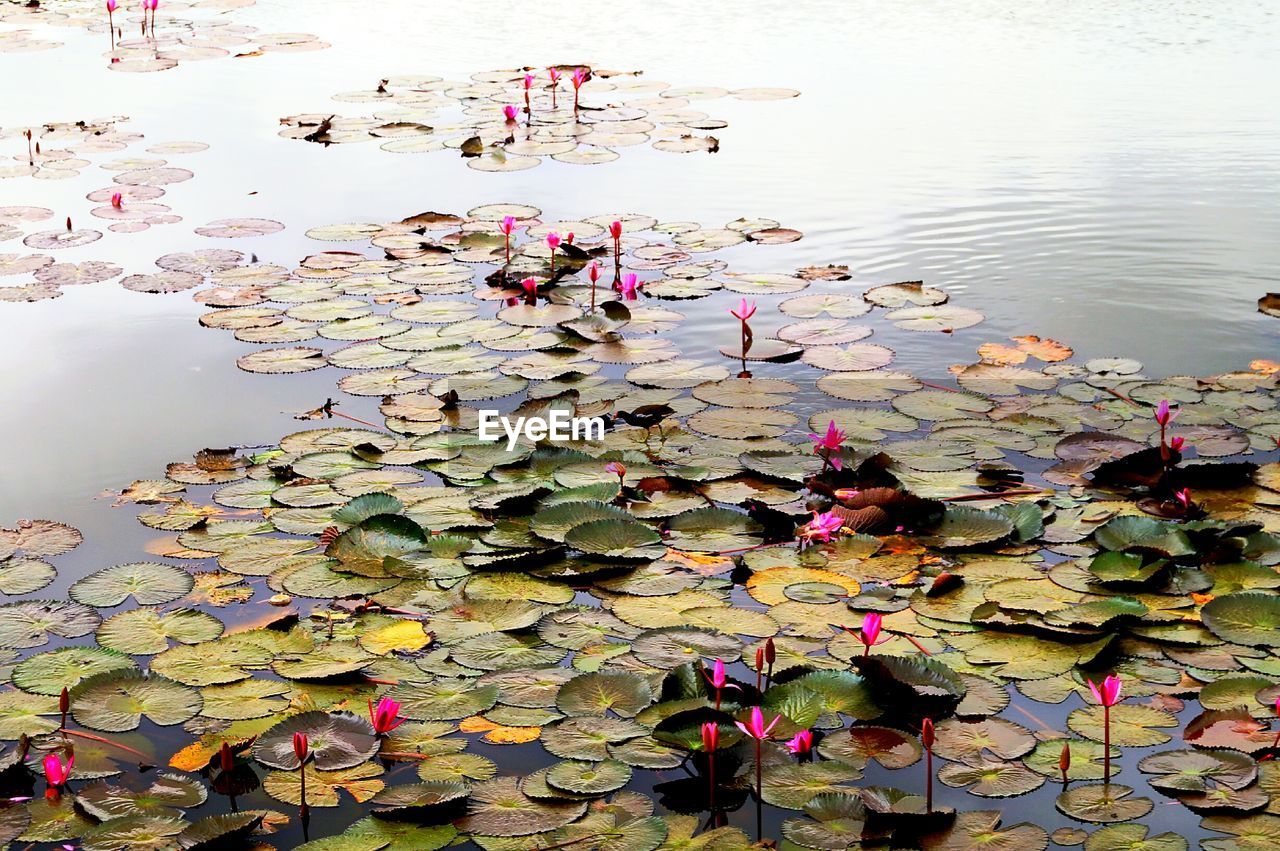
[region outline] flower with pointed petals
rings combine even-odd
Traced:
[[[704,722],[701,726],[701,738],[704,752],[712,753],[718,750],[719,738],[719,726],[714,722]]]
[[[713,663],[712,670],[710,674],[703,670],[703,675],[712,686],[717,689],[723,689],[727,683],[726,667],[722,660],[717,658]]]
[[[1119,702],[1122,685],[1121,677],[1113,674],[1105,678],[1100,687],[1091,680],[1086,681],[1096,701],[1104,707],[1110,707],[1115,705]]]
[[[587,77],[587,70],[580,67],[574,69],[571,80],[575,90],[579,89],[585,81]]]
[[[781,715],[776,715],[774,719],[766,725],[764,721],[763,713],[760,706],[752,707],[748,723],[735,722],[736,726],[745,734],[758,742],[767,739],[772,731],[781,720]]]
[[[1181,452],[1186,445],[1185,437],[1171,437],[1168,444],[1173,451]]]
[[[510,236],[514,229],[516,220],[513,216],[508,215],[503,217],[500,227],[501,232],[506,236]]]
[[[831,451],[839,450],[846,438],[846,433],[842,430],[838,428],[834,420],[830,420],[828,427],[824,435],[820,436],[813,433],[809,433],[809,438],[815,442],[815,451],[819,449],[823,449]]]
[[[536,280],[532,277],[528,277],[522,280],[521,285],[528,298],[536,300],[538,285]]]
[[[546,242],[548,246],[553,253],[557,250],[561,242],[561,237],[557,232],[553,231],[546,235]]]
[[[526,74],[523,79],[523,84],[526,91],[532,88],[534,80],[533,74]]]
[[[294,753],[300,764],[305,762],[309,754],[309,747],[308,738],[305,733],[298,732],[293,734],[292,743]]]
[[[625,479],[627,472],[625,465],[617,461],[610,461],[603,468],[605,472],[618,477],[620,482]]]
[[[600,266],[598,262],[592,260],[592,262],[587,269],[589,279],[593,285],[597,283],[600,277]]]
[[[557,85],[561,75],[560,70],[554,67],[548,67],[548,75],[553,85]]]
[[[615,242],[621,238],[623,231],[623,227],[621,221],[613,221],[609,226],[609,231],[610,235]]]
[[[855,630],[845,627],[845,631],[857,637],[864,646],[864,656],[868,655],[871,648],[879,642],[882,623],[882,616],[874,612],[868,612],[864,617],[863,622],[859,630]]]
[[[49,753],[44,757],[42,764],[45,780],[48,786],[55,789],[63,787],[70,777],[74,763],[74,754],[70,755],[65,762],[57,754]]]
[[[623,297],[629,300],[635,299],[640,284],[636,273],[628,273],[623,276],[620,289]]]
[[[1166,398],[1159,402],[1156,410],[1155,417],[1156,422],[1163,428],[1173,421],[1178,416],[1179,411],[1175,409],[1171,410],[1169,402]]]
[[[1174,493],[1174,498],[1184,511],[1190,510],[1192,506],[1192,496],[1189,488],[1184,488]]]
[[[843,526],[843,521],[832,512],[820,514],[814,510],[812,520],[798,531],[797,535],[803,542],[810,543],[814,541],[829,542],[834,534],[838,533]]]
[[[810,730],[805,729],[796,733],[793,738],[784,743],[787,750],[794,755],[801,755],[811,753],[813,742],[813,735]]]
[[[400,703],[388,697],[381,697],[376,706],[371,699],[368,701],[369,707],[370,720],[376,734],[385,735],[404,723],[405,719],[400,717]]]
[[[746,298],[741,298],[739,306],[735,309],[731,308],[729,312],[734,316],[744,323],[753,316],[757,309],[757,304],[753,301],[749,302]]]
[[[508,104],[503,107],[503,114],[506,121],[511,122],[516,121],[518,111],[516,107]]]

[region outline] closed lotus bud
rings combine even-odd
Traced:
[[[306,734],[302,733],[294,733],[292,741],[293,750],[300,763],[304,763],[309,753],[308,738]]]
[[[220,767],[223,772],[230,772],[234,766],[234,759],[232,751],[228,743],[224,742],[221,747],[220,752]]]
[[[762,670],[765,665],[765,651],[763,647],[757,647],[755,655],[755,667],[757,671]]]
[[[764,647],[764,654],[766,663],[771,666],[776,662],[776,647],[772,637],[766,639]]]
[[[929,717],[922,720],[921,735],[921,739],[925,749],[931,751],[935,741],[935,734],[933,721]]]
[[[69,693],[67,688],[63,687],[60,694],[59,701],[59,712],[64,716],[68,713],[70,706]]]
[[[1065,778],[1066,774],[1069,770],[1071,762],[1071,755],[1069,741],[1064,743],[1059,759],[1059,767]]]

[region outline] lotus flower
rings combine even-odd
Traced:
[[[1104,679],[1101,687],[1094,684],[1091,679],[1086,681],[1095,699],[1104,709],[1104,784],[1109,784],[1110,772],[1110,708],[1119,702],[1122,685],[1122,679],[1116,675],[1110,675]]]
[[[533,277],[527,277],[520,283],[530,304],[536,305],[537,297],[537,291],[538,287],[537,282]]]
[[[932,719],[927,717],[922,720],[921,731],[921,739],[926,755],[926,812],[932,813],[933,764],[933,747],[935,740],[935,731]]]
[[[571,80],[574,90],[574,108],[575,116],[579,109],[579,93],[580,89],[587,77],[587,71],[582,68],[575,68],[573,72]]]
[[[1156,422],[1163,428],[1173,421],[1177,417],[1179,412],[1176,410],[1171,410],[1168,399],[1160,400],[1156,410],[1155,417]]]
[[[65,762],[57,754],[49,753],[43,758],[42,765],[46,784],[54,791],[59,790],[67,783],[70,777],[74,763],[74,753],[70,754]]]
[[[641,286],[635,273],[629,273],[623,276],[620,287],[622,296],[627,300],[634,300],[637,296],[638,288]]]
[[[517,117],[518,111],[516,107],[508,104],[503,107],[503,112],[506,122],[515,122]]]
[[[404,723],[405,719],[399,717],[401,704],[393,699],[386,697],[382,697],[375,706],[372,700],[368,700],[370,720],[376,734],[385,735]]]
[[[810,730],[805,729],[796,733],[794,737],[783,744],[791,754],[799,756],[807,754],[811,752],[813,744],[813,735]]]
[[[814,510],[812,520],[796,532],[802,545],[809,544],[818,541],[825,543],[829,542],[834,534],[838,533],[843,526],[843,521],[831,511],[821,514]]]
[[[753,316],[757,309],[756,302],[749,302],[746,298],[742,298],[737,308],[731,308],[729,312],[743,323],[745,323]]]
[[[616,461],[610,461],[603,468],[605,472],[618,477],[620,489],[622,487],[627,473],[627,469],[623,463]]]

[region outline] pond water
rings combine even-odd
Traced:
[[[773,219],[804,237],[783,245],[736,245],[714,254],[742,272],[787,272],[807,266],[848,265],[849,277],[820,289],[855,296],[874,285],[919,279],[985,319],[953,334],[917,333],[877,320],[871,341],[894,349],[893,369],[955,387],[949,366],[975,362],[978,345],[1032,334],[1071,346],[1077,360],[1132,357],[1154,378],[1236,372],[1280,353],[1280,322],[1257,311],[1258,297],[1280,289],[1280,68],[1277,12],[1266,2],[1179,3],[809,2],[785,10],[769,4],[648,3],[618,8],[564,2],[482,5],[435,16],[409,0],[361,4],[261,0],[225,15],[266,32],[308,32],[332,44],[329,49],[188,62],[159,73],[111,73],[104,57],[108,34],[72,27],[46,29],[62,48],[0,55],[0,127],[120,115],[144,144],[196,139],[210,148],[168,158],[195,176],[169,187],[164,200],[183,220],[57,252],[58,261],[109,260],[130,274],[153,272],[156,257],[194,249],[231,248],[287,268],[325,248],[368,249],[367,240],[328,244],[306,238],[310,228],[345,222],[393,222],[427,210],[457,214],[496,202],[533,205],[543,221],[575,220],[621,211],[718,228],[740,217]],[[68,288],[55,300],[0,305],[1,439],[9,449],[0,483],[0,528],[24,518],[49,518],[80,528],[87,542],[57,560],[58,579],[34,596],[58,600],[75,580],[111,564],[141,561],[157,533],[134,522],[135,506],[113,506],[116,491],[206,447],[267,447],[311,425],[294,417],[338,395],[334,368],[296,375],[257,375],[237,368],[236,359],[259,348],[196,321],[211,309],[182,293],[143,295],[112,281]],[[372,144],[322,146],[280,138],[281,118],[302,113],[368,115],[375,106],[331,101],[334,93],[371,89],[391,74],[429,74],[457,80],[488,69],[577,62],[631,71],[678,86],[779,87],[801,91],[799,98],[760,102],[725,98],[692,104],[727,122],[716,154],[672,154],[637,144],[615,161],[586,167],[548,160],[526,171],[492,174],[467,168],[454,151],[393,155]],[[665,303],[689,317],[668,335],[684,357],[717,364],[739,333],[727,310],[739,296],[722,292],[715,298]],[[84,194],[112,182],[96,162],[72,179],[0,179],[0,205],[39,205],[95,228]],[[1123,780],[1155,800],[1155,829],[1196,836],[1198,816],[1135,779],[1137,759],[1161,748],[1126,747]],[[755,367],[756,375],[795,380],[793,441],[811,414],[834,404],[814,388],[815,369],[796,363]],[[1005,807],[1006,824],[1029,819],[1049,829],[1079,824],[1054,811],[1052,782]],[[1047,707],[1019,697],[1004,716],[1033,730],[1060,730],[1078,701]],[[192,228],[234,216],[284,222],[279,233],[229,240],[198,237]],[[551,764],[539,747],[475,745],[470,750],[523,770]],[[788,295],[763,295],[753,326],[759,339],[796,320],[777,311]],[[892,773],[872,765],[864,781],[919,790],[920,765]],[[1001,809],[1000,803],[936,784],[939,803],[963,809]],[[315,811],[310,836],[338,833],[356,818],[346,809]],[[341,396],[341,412],[381,424],[377,398]],[[629,789],[647,793],[677,773],[638,771]],[[270,618],[266,586],[255,584],[258,595],[241,621]],[[731,822],[753,834],[755,813],[749,802]],[[1252,462],[1275,462],[1274,451],[1254,440]],[[26,142],[6,137],[0,154],[22,157]],[[770,808],[768,834],[795,813]],[[744,608],[767,609],[738,588],[732,600]],[[259,792],[244,806],[288,808]],[[192,486],[186,497],[206,505],[213,488]],[[290,848],[301,836],[292,825],[277,844]],[[1022,466],[1042,470],[1054,459],[1039,455]],[[13,240],[0,251],[30,253]],[[1179,723],[1199,713],[1191,700]]]

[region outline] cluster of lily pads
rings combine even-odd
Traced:
[[[458,217],[427,213],[392,225],[320,227],[313,238],[370,239],[386,256],[323,251],[291,271],[209,253],[182,259],[218,285],[197,297],[222,307],[204,324],[356,342],[341,354],[249,354],[241,365],[272,373],[331,364],[375,376],[387,427],[300,430],[270,447],[206,450],[119,494],[157,532],[148,560],[107,567],[73,583],[66,600],[36,599],[37,587],[0,588],[22,598],[0,605],[0,646],[12,652],[11,689],[0,701],[0,733],[10,741],[3,822],[18,841],[79,841],[84,848],[208,846],[274,830],[319,808],[364,804],[368,814],[309,848],[438,848],[469,839],[481,848],[749,849],[767,814],[789,849],[1047,847],[1049,832],[1031,821],[1005,826],[986,802],[1052,785],[1061,815],[1095,830],[1057,829],[1058,845],[1186,847],[1175,833],[1146,838],[1153,791],[1202,816],[1215,848],[1253,848],[1280,835],[1273,806],[1280,640],[1280,364],[1260,359],[1245,371],[1203,378],[1154,378],[1124,357],[1076,362],[1069,346],[1031,336],[983,344],[950,386],[884,370],[892,353],[869,352],[848,319],[887,306],[909,330],[956,330],[976,318],[942,311],[945,293],[914,282],[847,294],[839,267],[814,267],[793,275],[734,274],[700,254],[780,228],[772,221],[711,230],[632,217],[544,224],[534,209],[502,204]],[[658,338],[649,299],[716,296],[786,293],[780,309],[800,326],[724,348],[728,363],[780,377],[680,359],[679,336]],[[514,445],[481,439],[471,403],[498,397],[529,417],[559,410],[609,420],[600,439]],[[76,536],[54,523],[0,532],[0,579],[28,574],[5,566],[57,554]],[[1031,702],[1067,706],[1064,730],[1011,714]],[[935,780],[978,799],[967,812],[932,803]],[[522,754],[500,766],[481,750],[492,744]],[[48,795],[28,802],[43,754]],[[732,312],[743,324],[762,321],[745,302]],[[133,776],[136,764],[166,764],[154,777]],[[1177,714],[1193,699],[1201,708],[1184,727]],[[790,411],[809,407],[810,436]],[[818,374],[816,401],[800,385]]]
[[[325,145],[379,140],[381,149],[397,153],[420,153],[450,149],[458,151],[471,168],[483,171],[513,171],[536,167],[544,157],[571,164],[596,164],[618,159],[618,149],[652,142],[654,149],[676,153],[717,152],[720,139],[708,133],[728,126],[724,120],[712,118],[695,104],[728,96],[751,101],[788,99],[799,95],[795,90],[778,88],[728,89],[704,86],[673,87],[668,83],[644,79],[641,72],[604,70],[583,65],[560,65],[547,68],[518,68],[474,73],[469,80],[450,80],[428,75],[400,75],[380,80],[374,89],[337,94],[334,101],[377,104],[379,110],[370,116],[350,117],[318,113],[282,117],[281,136]]]
[[[234,22],[226,13],[255,4],[253,0],[164,0],[152,6],[123,0],[119,2],[99,0],[61,0],[57,3],[7,3],[0,10],[0,22],[24,27],[81,28],[101,35],[110,70],[125,72],[150,72],[168,70],[183,62],[231,57],[255,57],[270,53],[313,51],[331,46],[314,35],[302,33],[260,33],[256,27]],[[0,34],[0,52],[27,52],[60,47],[61,43],[36,34],[30,28]]]

